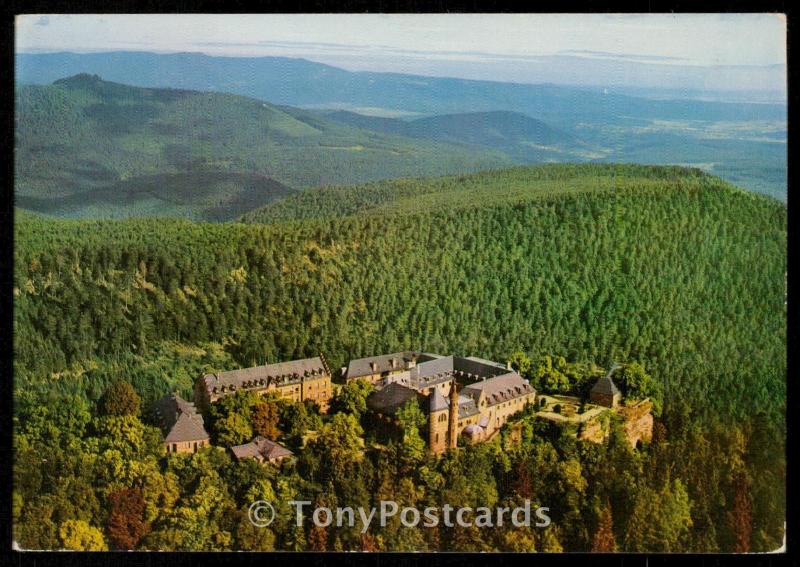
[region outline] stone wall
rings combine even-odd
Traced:
[[[165,442],[166,453],[195,453],[198,449],[210,444],[207,438],[198,440],[177,442]]]
[[[607,434],[599,417],[582,424],[578,438],[580,440],[584,440],[599,443],[603,442]]]
[[[648,400],[643,400],[631,406],[624,406],[617,408],[617,411],[624,420],[624,429],[626,436],[633,447],[635,447],[639,441],[648,442],[652,439],[652,435],[654,419],[651,412],[652,408],[652,403]]]
[[[491,435],[495,431],[500,429],[511,417],[524,410],[528,403],[534,404],[536,400],[536,396],[535,392],[528,392],[518,397],[485,407],[481,406],[479,414],[488,416],[488,424],[486,428],[487,435]],[[473,421],[480,422],[477,418]]]
[[[651,412],[653,404],[648,400],[643,400],[628,406],[619,405],[613,410],[623,421],[623,428],[625,435],[633,448],[639,441],[648,442],[652,439],[652,435],[654,419]],[[609,429],[603,427],[601,416],[597,417],[583,423],[577,435],[578,439],[598,443],[602,443],[609,434]]]

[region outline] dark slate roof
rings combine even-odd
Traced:
[[[469,417],[474,415],[479,412],[474,399],[470,397],[465,395],[459,394],[458,402],[459,406],[458,410],[458,418],[461,419]]]
[[[418,363],[435,359],[439,356],[426,353],[411,351],[399,352],[351,360],[348,365],[346,372],[346,378],[351,379],[394,370],[408,370],[411,362],[414,361]],[[395,367],[392,366],[392,360],[395,360]]]
[[[204,380],[206,388],[211,393],[215,387],[219,391],[224,387],[226,394],[240,388],[248,389],[253,388],[266,388],[270,383],[283,384],[297,382],[306,379],[312,379],[322,377],[330,373],[328,368],[321,356],[272,364],[205,375]]]
[[[591,393],[597,393],[607,395],[614,395],[621,393],[614,383],[611,377],[612,373],[620,367],[618,366],[613,366],[605,376],[599,379],[591,389]]]
[[[478,413],[478,409],[473,398],[459,394],[458,397],[458,417],[461,419],[472,416]],[[446,409],[450,407],[450,400],[441,394],[438,389],[435,389],[428,397],[429,401],[428,410],[430,412]]]
[[[409,384],[413,387],[419,389],[427,387],[451,380],[453,372],[453,356],[447,356],[420,363],[414,368],[410,369],[410,379]]]
[[[369,409],[374,412],[386,415],[394,415],[404,404],[410,400],[419,398],[416,390],[409,388],[398,383],[391,383],[385,387],[370,394],[367,398],[366,402]]]
[[[183,399],[177,393],[164,397],[156,404],[155,411],[165,437],[165,442],[178,442],[202,440],[208,440],[209,436],[204,428],[203,417],[196,410],[194,404]]]
[[[191,441],[208,440],[209,436],[204,428],[202,417],[198,414],[193,414],[181,413],[177,419],[174,425],[165,438],[165,442],[180,442]]]
[[[535,392],[532,386],[515,371],[511,371],[501,375],[476,382],[465,387],[463,393],[470,396],[477,401],[481,392],[485,395],[488,405],[492,405],[516,398],[525,394]]]
[[[476,362],[485,365],[494,366],[500,369],[507,373],[508,369],[507,366],[501,363],[492,361],[478,357],[473,356],[469,356],[464,358],[464,360]]]
[[[508,369],[501,364],[472,357],[465,358],[453,356],[447,356],[417,364],[415,368],[410,370],[409,386],[420,389],[451,380],[453,376],[468,381],[472,381],[496,376],[507,373]]]
[[[231,450],[237,459],[250,458],[261,456],[267,460],[284,457],[293,456],[292,452],[278,443],[260,436],[256,436],[251,442],[236,446],[232,446]]]
[[[405,351],[352,360],[345,370],[344,376],[349,379],[391,371],[396,371],[395,380],[416,389],[421,389],[448,381],[455,377],[468,381],[473,381],[505,374],[509,371],[503,364],[475,357],[444,356],[436,354],[411,351]]]
[[[464,377],[469,378],[470,373],[473,379],[484,378],[488,378],[508,373],[509,371],[505,366],[499,363],[473,357],[454,357],[454,370],[458,373],[459,377]]]
[[[449,404],[445,397],[440,393],[438,389],[434,389],[434,390],[429,396],[429,411],[431,412],[443,410],[448,408]]]

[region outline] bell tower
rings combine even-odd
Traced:
[[[458,435],[457,426],[459,405],[458,400],[457,383],[455,379],[453,379],[449,396],[449,412],[448,435],[448,444],[449,448],[456,448],[457,444],[457,437]]]
[[[429,437],[429,448],[434,454],[443,453],[447,448],[448,424],[448,407],[447,400],[435,387],[429,397],[429,410],[428,415]]]

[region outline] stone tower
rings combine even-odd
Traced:
[[[456,448],[458,432],[457,427],[459,405],[458,400],[457,383],[455,379],[453,380],[449,396],[449,411],[448,438],[449,448]]]
[[[429,397],[429,449],[435,453],[442,453],[447,449],[448,427],[448,403],[444,396],[435,387]]]

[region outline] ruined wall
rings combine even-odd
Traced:
[[[623,421],[623,429],[626,437],[634,448],[639,441],[649,442],[652,438],[654,419],[651,412],[653,404],[648,400],[642,400],[630,406],[617,406],[614,411]],[[578,439],[598,443],[602,443],[609,434],[609,428],[603,427],[601,416],[597,417],[582,424],[579,430]]]
[[[617,408],[618,413],[624,420],[624,429],[626,436],[634,448],[639,441],[648,442],[652,439],[652,435],[654,419],[651,412],[652,408],[652,403],[648,400],[643,400],[632,406],[625,406]]]
[[[602,443],[607,435],[607,431],[603,427],[602,421],[598,417],[582,424],[578,437],[579,440],[584,440],[598,443]]]

